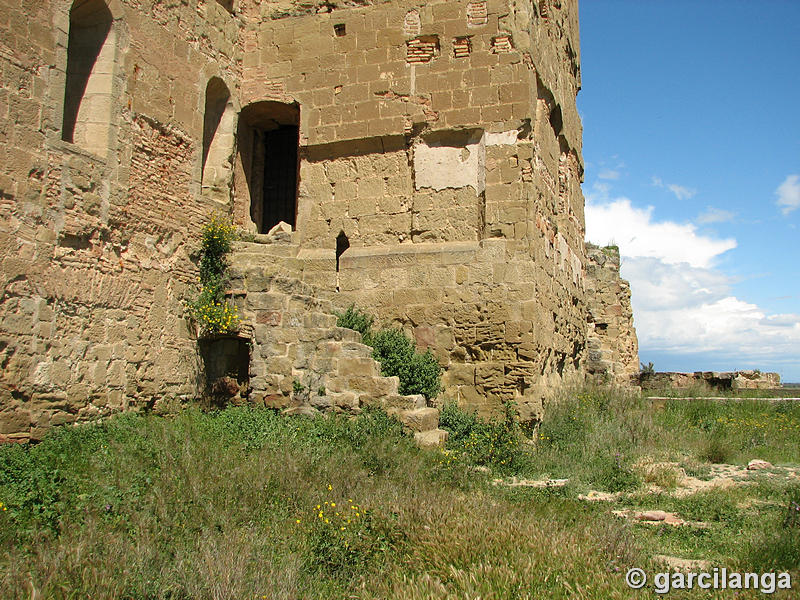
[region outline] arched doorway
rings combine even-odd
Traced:
[[[240,113],[238,129],[238,145],[239,157],[245,178],[250,207],[250,217],[259,233],[265,233],[282,220],[295,228],[296,223],[299,165],[298,147],[299,143],[299,105],[269,101],[262,101],[245,106]]]

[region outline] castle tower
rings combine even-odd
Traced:
[[[489,415],[512,399],[525,419],[537,419],[548,387],[582,372],[586,341],[581,126],[574,101],[581,84],[577,0],[481,0],[318,2],[235,0],[190,0],[175,6],[119,0],[43,0],[31,4],[0,0],[0,66],[0,240],[3,295],[0,301],[0,433],[8,439],[37,438],[46,427],[163,400],[194,398],[201,369],[196,340],[183,315],[183,301],[195,283],[199,231],[211,211],[227,212],[258,240],[282,220],[294,229],[284,251],[264,257],[338,307],[355,304],[410,332],[445,367],[445,395]]]

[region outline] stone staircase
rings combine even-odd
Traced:
[[[438,428],[440,412],[419,395],[400,395],[398,377],[381,377],[379,363],[372,359],[370,347],[361,343],[361,333],[337,326],[332,302],[321,297],[312,286],[298,279],[302,268],[297,257],[299,247],[291,242],[290,234],[281,232],[275,235],[260,235],[250,242],[235,242],[230,258],[231,290],[229,294],[237,306],[243,323],[242,335],[250,339],[250,401],[292,414],[314,415],[324,411],[357,414],[365,406],[379,406],[398,418],[415,436],[420,446],[439,446],[446,440],[447,432]]]

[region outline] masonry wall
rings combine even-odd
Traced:
[[[489,415],[506,399],[516,399],[525,418],[537,419],[547,387],[581,371],[586,342],[581,134],[574,98],[580,86],[577,2],[571,1],[303,2],[188,0],[178,3],[136,0],[89,1],[73,16],[98,45],[98,58],[91,74],[69,64],[70,0],[23,3],[0,0],[0,281],[0,435],[5,439],[37,439],[47,426],[197,395],[202,374],[194,334],[183,316],[183,302],[195,280],[200,227],[211,210],[231,212],[242,227],[256,232],[258,191],[247,174],[259,160],[244,155],[246,128],[271,127],[270,120],[299,126],[295,252],[282,257],[287,268],[343,307],[352,301],[413,333],[446,367],[447,394]],[[80,90],[85,82],[83,106],[65,111],[65,89]],[[336,238],[342,232],[350,242],[336,269]]]
[[[421,347],[430,347],[446,370],[446,395],[487,415],[497,411],[505,400],[515,400],[525,420],[538,418],[547,389],[581,371],[585,350],[585,314],[581,129],[574,102],[580,83],[576,2],[390,2],[328,12],[324,5],[260,12],[261,21],[244,35],[242,106],[268,101],[300,105],[300,177],[295,240],[300,250],[292,264],[342,308],[351,302],[412,333]],[[237,213],[248,228],[248,194],[241,175],[235,188]],[[350,248],[340,257],[338,274],[334,255],[337,236],[345,234]]]
[[[639,366],[638,341],[633,322],[630,284],[620,276],[620,255],[617,246],[600,247],[587,243],[586,279],[589,304],[587,320],[588,330],[586,372],[600,381],[606,381],[625,386],[639,386]]]
[[[234,59],[239,29],[238,20],[213,0],[175,4],[168,9],[164,4],[137,0],[109,2],[113,46],[104,46],[102,72],[90,79],[86,91],[91,100],[83,133],[72,142],[62,140],[62,131],[71,1],[42,0],[35,2],[0,2],[0,279],[3,288],[0,300],[0,439],[37,439],[47,426],[89,418],[131,406],[151,405],[169,398],[186,399],[196,395],[198,372],[196,345],[182,317],[182,299],[197,275],[190,254],[197,249],[199,228],[214,202],[199,196],[204,91],[208,78],[215,74],[235,85],[238,66]]]

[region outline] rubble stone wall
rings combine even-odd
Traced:
[[[658,390],[689,388],[696,386],[705,386],[709,388],[722,390],[753,389],[778,389],[781,385],[779,372],[762,372],[758,370],[743,370],[730,372],[699,371],[691,373],[671,372],[656,372],[642,377],[642,388]]]
[[[136,0],[112,0],[106,4],[113,20],[100,62],[88,81],[72,143],[63,139],[71,1],[43,0],[35,2],[0,1],[0,280],[3,289],[0,298],[0,436],[4,439],[38,439],[49,425],[73,422],[133,406],[150,405],[166,397],[190,398],[196,395],[198,374],[197,347],[182,317],[182,298],[197,276],[190,254],[198,248],[200,227],[214,204],[199,195],[205,81],[215,74],[235,85],[239,22],[213,0],[166,5]],[[94,90],[111,90],[110,95],[93,94]]]
[[[638,342],[633,322],[633,313],[631,305],[631,292],[629,283],[620,277],[620,254],[617,246],[599,247],[587,243],[586,283],[589,301],[588,320],[588,331],[586,371],[600,381],[607,381],[626,386],[638,386],[639,369]]]

